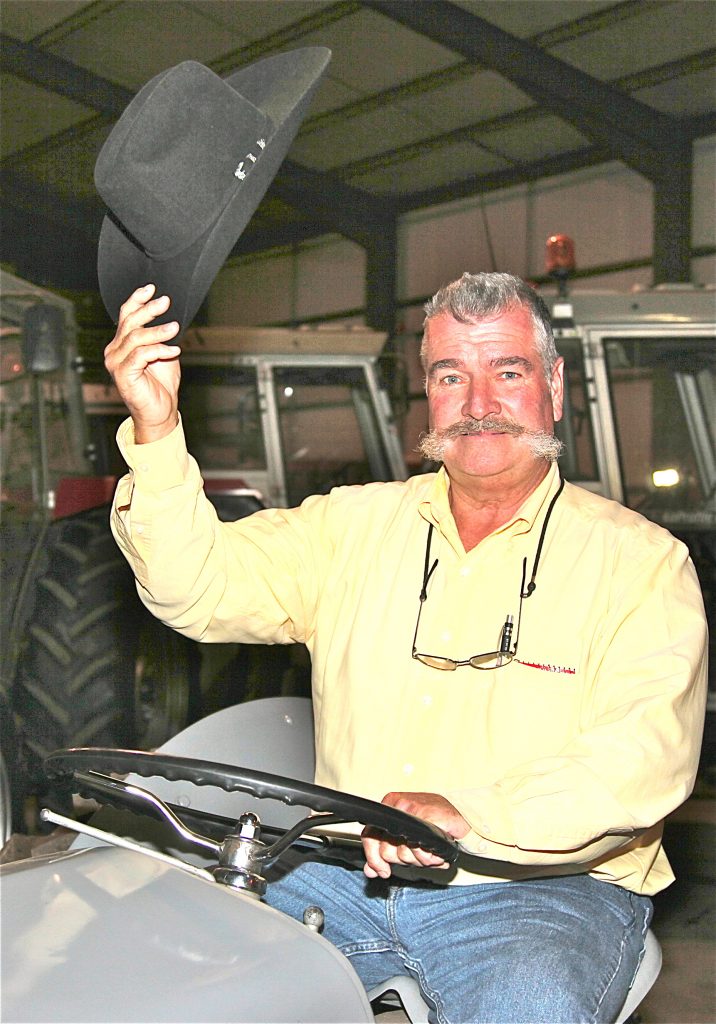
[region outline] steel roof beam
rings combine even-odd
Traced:
[[[253,228],[249,227],[244,231],[234,247],[228,259],[241,258],[274,249],[294,247],[304,242],[309,242],[321,236],[326,235],[325,225],[315,220],[302,219],[286,223],[281,223],[261,225]]]
[[[48,273],[58,286],[78,289],[97,288],[96,269],[96,245],[105,210],[98,200],[80,202],[58,201],[55,195],[19,173],[5,169],[0,172],[0,192],[3,208],[3,230],[0,234],[0,260],[16,266],[24,275],[35,280],[40,272],[49,285]],[[242,234],[229,257],[238,257],[277,248],[295,245],[327,234],[325,224],[302,219],[290,223],[249,228]]]
[[[690,138],[676,119],[661,113],[524,40],[511,35],[490,22],[446,0],[363,0],[364,5],[472,61],[497,71],[547,109],[578,129],[581,133],[651,181],[654,187],[654,283],[690,280],[691,189],[693,155]]]
[[[552,55],[531,43],[511,35],[488,21],[446,0],[363,0],[365,5],[474,62],[498,72],[536,100],[540,105],[561,117],[595,142],[608,145],[615,155],[649,178],[660,171],[664,160],[664,146],[682,134],[678,122]]]
[[[96,260],[96,243],[103,212],[97,203],[94,216],[84,203],[74,205],[57,202],[41,188],[3,171],[0,180],[3,210],[0,238],[0,259],[15,267],[17,274],[43,285],[81,290],[97,289]]]
[[[522,107],[510,112],[463,125],[417,141],[375,153],[370,156],[347,163],[333,165],[331,172],[347,180],[366,171],[402,164],[406,161],[418,158],[427,151],[434,150],[462,142],[469,142],[489,150],[481,141],[485,136],[515,127],[524,128],[531,125],[538,134],[540,130],[538,122],[545,117],[545,109],[537,104]],[[694,59],[660,65],[644,70],[637,75],[632,75],[616,80],[611,84],[623,88],[631,88],[636,79],[640,82],[639,87],[658,83],[671,76],[679,68],[696,65],[698,69],[713,66],[716,51],[705,51]],[[684,135],[692,140],[713,133],[716,122],[716,114],[706,114],[680,120],[679,124]],[[519,160],[510,158],[509,163],[519,166]]]
[[[372,198],[370,194],[347,185],[331,174],[305,168],[288,160],[282,165],[270,189],[289,204],[311,216],[320,210],[320,218],[328,230],[333,230],[364,243],[367,237],[381,232],[384,218],[390,215],[390,203]],[[62,58],[0,32],[0,67],[5,71],[96,111],[105,118],[116,119],[121,115],[134,96],[133,92],[92,73]]]
[[[51,223],[60,228],[72,228],[86,235],[90,239],[96,241],[100,228],[104,211],[99,201],[72,202],[60,197],[54,190],[46,189],[22,173],[3,168],[0,172],[0,193],[3,198],[3,207],[11,206],[30,215],[40,223]]]
[[[311,133],[355,117],[386,108],[403,98],[411,99],[471,78],[482,69],[475,61],[464,60],[446,67],[442,67],[375,93],[364,95],[341,106],[310,116],[302,125],[302,135]],[[612,7],[603,8],[572,21],[566,22],[527,38],[530,43],[543,49],[604,28],[644,13],[647,0],[626,0]],[[628,90],[652,84],[655,74],[658,81],[692,70],[700,70],[713,65],[713,50],[706,50],[699,54],[682,58],[654,68],[645,69],[636,74],[610,81],[611,85]],[[631,81],[638,83],[632,87]]]
[[[0,68],[4,71],[96,111],[109,118],[119,117],[134,95],[131,91],[105,79],[63,58],[26,43],[4,33],[0,33]]]
[[[589,146],[499,170],[450,181],[443,185],[413,193],[399,200],[399,215],[459,199],[534,182],[538,180],[605,163],[613,159],[608,148],[603,146]]]
[[[59,201],[55,192],[43,188],[24,174],[7,168],[0,170],[0,192],[5,210],[13,208],[17,214],[28,218],[28,223],[44,224],[45,232],[50,225],[59,233],[68,229],[84,234],[88,242],[96,244],[105,210],[99,198],[80,202],[63,199]],[[236,243],[231,255],[235,256],[293,244],[315,238],[326,233],[325,223],[302,218],[293,222],[247,228]],[[0,240],[10,241],[7,234],[3,232]],[[94,259],[94,250],[88,250],[88,254]]]
[[[515,164],[502,170],[452,180],[444,184],[405,195],[396,200],[398,215],[459,199],[532,182],[607,162],[614,158],[607,146],[588,146],[577,149],[562,152],[527,163]],[[706,114],[687,119],[681,124],[693,140],[716,133],[716,114]]]

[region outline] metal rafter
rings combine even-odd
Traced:
[[[64,197],[59,199],[57,193],[42,186],[22,173],[9,169],[5,169],[0,172],[0,189],[14,207],[31,215],[35,219],[54,224],[63,229],[71,227],[96,242],[103,215],[103,208],[99,202],[93,200],[80,202],[68,200]]]
[[[610,147],[615,156],[650,178],[660,171],[665,160],[664,149],[665,138],[679,140],[682,132],[677,121],[546,52],[532,43],[513,36],[486,20],[446,0],[363,0],[365,5],[474,62],[498,72],[533,98],[543,107],[567,121],[593,141]]]
[[[329,173],[307,169],[287,159],[282,165],[270,189],[286,202],[321,221],[326,229],[336,231],[364,244],[377,232],[381,232],[386,217],[392,216],[392,204],[344,183]],[[120,116],[134,96],[133,92],[82,68],[67,60],[1,33],[0,38],[0,65],[3,70],[63,96],[96,111],[105,118],[115,119]]]
[[[413,193],[399,200],[398,209],[400,215],[413,211],[463,198],[537,181],[541,179],[605,163],[612,159],[609,150],[603,146],[588,146],[499,170],[454,180],[443,185]]]
[[[654,282],[690,280],[690,234],[692,159],[691,141],[678,120],[656,110],[550,54],[531,43],[511,35],[490,22],[446,0],[363,0],[364,5],[482,66],[492,68],[534,98],[541,106],[567,121],[597,145],[607,147],[611,155],[647,178],[654,185]]]
[[[428,73],[373,94],[363,96],[344,105],[309,117],[302,126],[301,134],[309,134],[350,118],[362,115],[391,106],[403,99],[412,99],[416,97],[473,77],[480,68],[474,61],[463,60],[455,64]],[[655,7],[664,0],[627,0],[608,8],[603,8],[575,20],[558,25],[528,38],[531,43],[544,49],[594,32],[643,14],[647,6]]]
[[[596,145],[484,175],[477,175],[436,188],[422,191],[396,201],[375,200],[371,210],[370,203],[373,197],[359,189],[352,190],[339,180],[335,169],[329,174],[321,173],[322,183],[312,179],[318,190],[312,194],[310,176],[315,173],[299,167],[294,174],[291,165],[284,165],[288,175],[282,186],[280,178],[276,180],[274,194],[281,195],[291,205],[306,212],[306,197],[312,207],[313,219],[285,230],[278,226],[275,231],[268,227],[249,228],[240,240],[236,250],[237,254],[295,242],[331,230],[337,231],[366,245],[378,238],[388,220],[394,225],[394,214],[428,204],[535,179],[546,174],[556,174],[582,166],[589,166],[616,156],[629,163],[624,153],[614,153],[614,139],[608,145],[600,142]],[[681,269],[688,260],[688,224],[690,200],[690,175],[681,168],[674,170],[668,159],[686,154],[685,164],[689,167],[690,149],[685,141],[713,131],[714,114],[679,122],[617,92],[612,86],[612,92],[658,118],[663,118],[683,131],[682,140],[677,138],[670,155],[664,151],[678,133],[671,132],[668,139],[660,138],[662,159],[661,169],[650,168],[653,174],[645,174],[654,180],[657,199],[663,206],[662,212],[656,211],[655,264],[660,265],[657,242],[662,235],[661,251],[667,250],[666,263],[678,248],[681,252]],[[79,79],[71,74],[57,73],[56,61],[92,79],[92,99],[115,104],[118,89],[124,94],[110,113],[101,114],[82,125],[79,135],[90,132],[105,120],[109,121],[124,109],[133,94],[110,82],[105,83],[109,88],[106,95],[93,84],[105,81],[36,47],[29,47],[48,60],[34,65],[27,52],[20,54],[20,59],[27,61],[29,73],[21,76],[36,82],[35,74],[45,79],[36,83],[56,92],[62,92],[81,103],[87,104],[87,92],[78,88]],[[536,47],[548,47],[563,39],[591,32],[644,11],[645,7],[659,5],[660,0],[625,0],[529,38],[527,42],[517,40],[503,32],[508,40],[527,46],[552,61],[557,61]],[[447,78],[454,79],[473,74],[476,67],[492,66],[469,55],[466,61],[398,87],[407,91],[406,95],[441,87]],[[336,117],[364,113],[363,107],[374,109],[396,101],[396,91],[389,90],[346,105],[344,109],[328,112],[310,119],[303,125],[302,132],[323,128]],[[492,25],[447,2],[432,3],[427,0],[407,3],[363,0],[363,6],[372,7],[391,16],[397,8],[438,8],[441,21],[457,11],[473,25],[487,24],[491,32],[501,32]],[[256,59],[264,53],[289,41],[279,32],[222,57],[211,65],[218,72],[246,62],[236,58]],[[26,151],[11,156],[3,162],[5,169],[0,174],[0,181],[9,197],[16,196],[22,204],[22,192],[28,200],[28,184],[21,175],[8,173],[32,152],[33,146]],[[330,21],[339,19],[355,12],[361,5],[355,0],[341,0],[321,8],[320,17]],[[653,68],[615,83],[625,89],[642,87],[651,83]],[[86,204],[75,204],[69,214],[76,227],[83,214],[89,227],[97,214]],[[291,40],[314,27],[316,15],[310,15],[290,28]],[[657,271],[657,279],[679,279],[678,266],[676,270]],[[461,129],[465,133],[486,131],[489,125],[484,122]],[[710,54],[705,52],[692,58],[701,66],[708,66]],[[562,65],[592,84],[604,85],[568,65]],[[2,55],[4,64],[12,47],[6,45],[10,37],[0,36],[3,42]],[[91,8],[108,9],[113,6],[112,0],[98,0]],[[674,246],[673,227],[677,219],[681,228],[679,245]],[[527,108],[505,118],[536,115],[534,108]],[[340,226],[332,216],[330,222],[323,219],[333,211],[341,211]],[[34,198],[44,200],[49,212],[52,203],[46,191]],[[74,128],[55,136],[57,144],[63,143]],[[642,156],[649,154],[650,144],[643,143]],[[325,184],[332,178],[335,184],[326,192]],[[684,62],[676,60],[673,67],[680,69]],[[664,65],[663,72],[669,77],[670,65]],[[29,45],[10,40],[21,48]],[[296,203],[296,193],[300,193],[300,201]],[[358,201],[355,207],[352,202],[355,197]],[[341,178],[346,169],[340,168]],[[18,60],[17,52],[11,59]],[[67,205],[64,198],[58,202]]]
[[[539,130],[538,123],[545,115],[544,107],[532,105],[507,113],[458,127],[396,148],[392,148],[349,163],[333,165],[331,172],[346,179],[381,168],[402,164],[407,161],[421,157],[427,152],[463,142],[470,142],[489,150],[482,142],[484,136],[517,127],[535,126],[535,130]],[[674,61],[644,69],[638,73],[620,77],[611,84],[627,91],[656,85],[688,73],[692,73],[712,67],[716,61],[716,49],[710,49],[678,61]],[[691,139],[712,133],[708,121],[703,129],[699,118],[679,121],[683,133]],[[502,156],[506,162],[516,167],[521,166],[518,160]]]
[[[337,123],[391,106],[403,98],[410,99],[472,77],[479,68],[468,60],[452,65],[326,111],[308,117],[299,131],[302,137]],[[299,41],[304,35],[324,28],[327,24],[355,13],[362,5],[356,0],[343,0],[302,19],[287,30],[281,30],[247,46],[231,51],[209,64],[217,74],[223,74],[277,50],[289,42]],[[528,37],[533,44],[545,48],[586,35],[643,14],[650,7],[658,7],[664,0],[625,0],[610,7],[603,8]],[[710,50],[619,79],[612,84],[629,91],[655,84],[686,72],[700,70],[713,64],[716,51]],[[2,166],[33,157],[33,149],[63,146],[72,141],[80,127],[86,132],[96,130],[99,119],[91,119],[82,126],[74,125],[3,159]],[[90,8],[84,8],[62,24],[62,33],[53,30],[34,40],[34,45],[57,41],[89,18]],[[94,17],[105,13],[125,0],[98,0],[90,6]]]
[[[310,14],[249,44],[230,51],[211,63],[211,67],[217,74],[224,75],[240,67],[250,64],[273,52],[277,52],[288,45],[298,43],[307,36],[323,31],[332,23],[356,13],[361,7],[359,0],[339,0],[331,5],[319,5],[317,9]]]
[[[234,248],[229,259],[251,256],[264,251],[295,246],[303,242],[307,242],[325,234],[325,225],[317,221],[304,218],[298,220],[267,226],[248,227],[242,234]]]

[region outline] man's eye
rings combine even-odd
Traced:
[[[461,379],[458,375],[452,374],[447,375],[441,379],[441,382],[445,384],[453,384],[460,383]]]
[[[518,372],[514,371],[504,371],[501,375],[502,378],[506,380],[516,380],[521,376]]]

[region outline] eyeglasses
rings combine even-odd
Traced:
[[[418,652],[417,640],[422,609],[427,597],[428,584],[438,564],[437,557],[430,566],[430,552],[433,529],[433,523],[429,524],[422,585],[419,597],[419,606],[412,646],[412,658],[430,667],[444,671],[455,671],[458,667],[468,666],[481,671],[495,670],[510,663],[516,657],[521,620],[523,600],[531,597],[536,588],[536,575],[547,528],[554,506],[564,487],[564,480],[561,478],[559,487],[549,505],[542,527],[530,580],[525,589],[527,558],[523,559],[516,632],[513,614],[508,614],[503,625],[498,649],[474,655],[467,659],[459,660],[444,656]]]

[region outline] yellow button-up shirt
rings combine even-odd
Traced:
[[[328,495],[308,498],[298,509],[269,509],[231,524],[221,523],[203,493],[199,467],[186,450],[181,426],[159,442],[135,446],[129,420],[119,430],[119,444],[131,471],[117,486],[112,528],[137,577],[139,593],[149,609],[165,623],[199,641],[280,643],[304,642],[311,652],[318,784],[380,800],[389,791],[435,792],[447,797],[471,825],[453,881],[462,884],[583,871],[649,895],[674,879],[661,845],[662,819],[687,797],[695,780],[706,696],[706,625],[699,585],[685,545],[635,512],[566,482],[548,523],[533,594],[523,602],[516,658],[496,671],[439,671],[411,658],[429,523],[434,525],[431,560],[438,558],[421,616],[418,650],[457,659],[496,649],[507,614],[518,621],[523,559],[530,575],[544,518],[560,481],[555,466],[510,520],[467,553],[460,540],[449,505],[449,480],[444,470],[398,482],[336,488]]]

